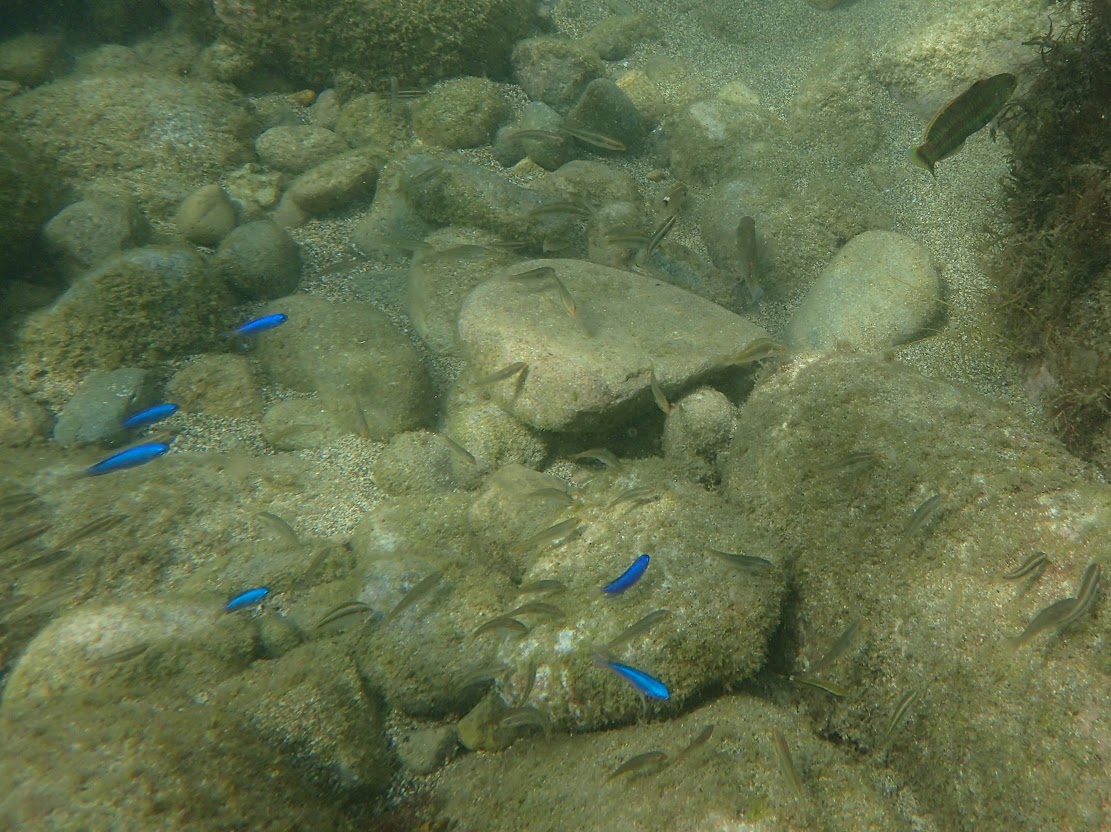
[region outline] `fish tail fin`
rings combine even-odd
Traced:
[[[912,149],[910,153],[910,159],[915,165],[924,169],[928,170],[936,180],[935,162],[928,157],[924,150],[925,146],[924,144]]]

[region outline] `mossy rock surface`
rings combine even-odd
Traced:
[[[223,35],[233,41],[261,64],[275,67],[299,82],[317,85],[332,83],[338,72],[346,71],[373,82],[394,78],[404,84],[427,84],[443,78],[467,74],[506,77],[512,44],[535,29],[536,5],[526,0],[464,0],[447,4],[436,0],[259,0],[214,0],[213,9]]]
[[[77,282],[51,306],[33,315],[18,336],[25,366],[31,378],[41,375],[78,376],[91,369],[114,369],[121,366],[154,367],[161,361],[216,344],[225,321],[228,304],[224,285],[200,256],[187,249],[147,247],[129,251],[109,260]]]

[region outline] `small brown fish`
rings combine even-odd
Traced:
[[[609,651],[615,652],[632,641],[646,634],[671,616],[671,611],[666,609],[658,609],[648,614],[627,628],[605,645]]]
[[[558,594],[566,591],[566,585],[560,581],[552,579],[542,579],[519,586],[517,591],[521,594],[541,593],[542,594]]]
[[[51,529],[52,524],[48,521],[38,521],[29,523],[6,534],[0,541],[0,552],[3,552],[41,536]]]
[[[756,337],[741,350],[731,355],[723,357],[716,362],[714,366],[718,368],[741,366],[765,360],[775,355],[786,352],[786,347],[766,337]]]
[[[789,681],[794,683],[806,685],[823,691],[835,697],[842,698],[846,695],[846,691],[835,684],[815,676],[807,674],[795,674],[788,677]]]
[[[326,613],[314,624],[314,628],[318,630],[337,623],[341,621],[345,621],[360,615],[369,616],[372,612],[370,606],[362,602],[352,601],[341,604]]]
[[[650,373],[649,382],[651,391],[656,404],[665,415],[671,413],[671,406],[658,382],[653,369],[650,369]]]
[[[681,761],[706,744],[712,736],[716,725],[711,723],[706,725],[700,733],[683,749],[675,756],[672,765],[678,765]]]
[[[665,752],[656,750],[643,753],[627,759],[611,772],[604,782],[609,782],[620,777],[636,773],[646,774],[650,772],[655,772],[663,768],[668,760],[668,756]]]
[[[1070,597],[1053,602],[1038,612],[1021,634],[1009,642],[1011,649],[1017,649],[1025,645],[1043,631],[1061,626],[1063,622],[1070,617],[1076,605],[1076,599]]]
[[[678,220],[677,214],[671,214],[663,219],[654,231],[644,251],[645,257],[650,256],[673,228]]]
[[[554,268],[549,266],[540,266],[526,271],[509,275],[508,279],[515,281],[522,281],[545,280],[549,278],[554,277],[556,273]]]
[[[477,465],[477,459],[465,448],[450,437],[442,433],[436,433],[448,446],[451,450],[471,465]]]
[[[275,514],[267,511],[258,512],[257,518],[266,526],[269,531],[283,543],[291,547],[300,547],[300,539],[294,530],[287,521]]]
[[[514,362],[489,375],[479,378],[473,382],[473,387],[480,387],[492,384],[514,377],[527,370],[528,366],[525,362]]]
[[[653,502],[659,499],[659,496],[653,488],[648,486],[643,486],[629,489],[619,495],[607,505],[607,509],[611,509],[624,503],[632,503],[639,504]]]
[[[904,693],[897,703],[883,734],[880,747],[886,746],[893,736],[896,729],[916,702],[919,696],[919,691],[916,689],[910,689]]]
[[[738,571],[756,575],[765,574],[773,568],[772,562],[762,557],[730,553],[707,547],[707,552]]]
[[[1086,569],[1083,575],[1080,587],[1075,598],[1075,604],[1069,615],[1064,618],[1058,626],[1058,631],[1063,630],[1085,614],[1094,602],[1099,590],[1100,584],[1101,568],[1098,562],[1093,561]]]
[[[521,554],[537,547],[569,538],[581,528],[582,524],[578,518],[570,518],[545,529],[516,545],[511,552],[515,554]]]
[[[758,282],[757,268],[758,244],[754,217],[744,216],[739,220],[736,233],[738,262],[737,266],[740,280],[748,290],[751,301],[755,303],[762,296],[763,291]]]
[[[573,126],[564,126],[564,131],[583,143],[606,150],[621,152],[627,151],[626,145],[617,139],[604,134]]]
[[[503,615],[488,620],[481,625],[471,633],[471,638],[476,638],[482,635],[493,632],[503,632],[508,635],[522,637],[529,632],[529,627],[522,622],[507,615]]]
[[[861,625],[861,619],[856,619],[842,632],[826,653],[818,660],[808,667],[808,672],[812,674],[820,673],[831,665],[849,649],[859,632]]]
[[[64,549],[91,536],[105,533],[118,526],[127,519],[127,515],[116,513],[110,513],[101,516],[85,524],[72,532],[56,544],[56,548]]]
[[[526,616],[531,616],[558,620],[566,617],[565,611],[561,608],[553,604],[541,601],[532,601],[521,605],[508,613],[508,615],[513,617]]]
[[[554,282],[561,302],[568,316],[573,319],[577,317],[577,307],[574,299],[560,278],[556,276],[553,269],[552,279]]]
[[[434,591],[441,581],[442,573],[438,571],[433,571],[406,593],[402,598],[389,612],[384,619],[384,623],[394,620],[403,612]]]
[[[915,164],[928,170],[936,178],[935,164],[958,152],[963,146],[967,138],[989,124],[1001,111],[1017,86],[1017,77],[1007,72],[974,82],[968,89],[944,105],[933,117],[926,129],[923,143],[912,151],[911,158]]]
[[[571,505],[574,501],[574,497],[564,489],[557,487],[546,487],[532,490],[527,496],[532,499],[541,500],[552,500],[557,501],[565,505]]]
[[[612,469],[619,469],[622,467],[618,458],[611,452],[604,448],[595,448],[576,453],[570,456],[570,460],[594,460]]]
[[[781,772],[791,787],[796,797],[801,801],[805,801],[805,794],[802,781],[792,758],[788,744],[778,727],[773,727],[771,734],[777,762]]]
[[[944,495],[935,493],[922,502],[915,510],[903,530],[903,538],[909,538],[921,531],[927,526],[944,506]]]
[[[560,145],[564,144],[566,140],[564,135],[558,132],[554,131],[538,129],[518,129],[512,131],[511,136],[512,140],[524,140],[555,143]]]
[[[1018,580],[1028,576],[1040,575],[1048,561],[1048,557],[1045,552],[1035,550],[1018,566],[1002,574],[1003,579],[1008,580]]]

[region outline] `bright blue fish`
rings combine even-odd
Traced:
[[[179,405],[172,403],[162,403],[141,410],[124,419],[122,423],[123,427],[127,429],[148,425],[170,417],[180,409]]]
[[[648,554],[641,554],[622,575],[602,588],[606,594],[620,594],[635,584],[643,575],[648,567],[650,558]]]
[[[273,329],[288,321],[288,316],[283,313],[276,313],[250,320],[231,331],[228,335],[249,336]]]
[[[142,465],[164,454],[169,450],[170,446],[164,443],[145,443],[125,450],[108,457],[87,468],[84,473],[89,476],[96,476]]]
[[[615,661],[605,660],[604,664],[635,687],[639,693],[647,698],[653,699],[666,700],[670,698],[669,690],[662,681],[639,669]]]
[[[258,587],[247,590],[232,597],[225,606],[225,612],[233,612],[245,608],[253,606],[263,601],[270,592],[269,588],[265,587]]]

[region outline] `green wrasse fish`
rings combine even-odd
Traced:
[[[933,117],[926,129],[923,142],[911,152],[911,159],[915,164],[928,170],[936,177],[935,167],[936,163],[958,152],[967,138],[989,124],[1000,112],[1016,88],[1017,78],[1008,72],[974,82],[968,89],[944,105]]]

